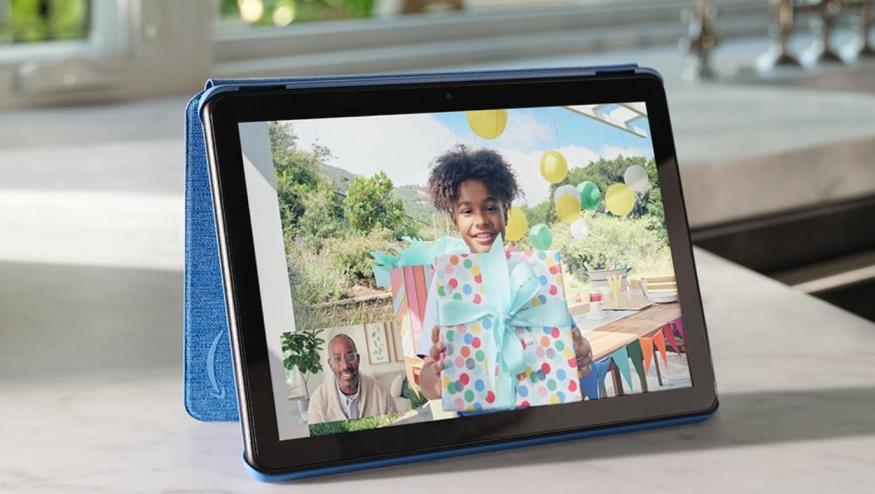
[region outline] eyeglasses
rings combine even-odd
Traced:
[[[344,360],[348,363],[355,363],[359,356],[359,354],[350,352],[345,354],[346,355],[335,354],[330,357],[330,359],[333,363],[337,364]]]

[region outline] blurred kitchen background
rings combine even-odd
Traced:
[[[210,77],[328,74],[637,63],[659,69],[665,79],[693,238],[696,245],[875,321],[875,66],[871,0],[343,0],[0,0],[0,377],[177,366],[180,360],[183,247],[183,110],[188,98]],[[81,358],[69,352],[79,340],[112,350]]]

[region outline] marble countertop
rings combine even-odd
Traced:
[[[871,492],[875,467],[875,325],[698,249],[696,254],[722,405],[714,419],[702,424],[393,467],[276,486],[258,483],[247,476],[242,465],[240,431],[237,423],[199,423],[186,416],[182,404],[180,351],[181,279],[180,272],[0,263],[3,330],[0,334],[0,492],[256,492],[285,490],[315,493],[354,489],[363,492],[445,492],[449,481],[472,492],[518,492],[521,485],[538,485],[548,480],[557,492],[597,490],[607,492],[729,492]]]

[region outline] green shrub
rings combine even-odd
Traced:
[[[621,218],[600,214],[586,213],[585,218],[590,230],[589,236],[583,241],[572,238],[567,224],[558,223],[551,226],[554,236],[553,249],[559,250],[565,264],[571,272],[583,280],[588,269],[601,269],[611,267],[632,267],[637,275],[648,275],[671,270],[670,253],[667,242],[653,229],[656,218]]]
[[[320,251],[326,239],[338,236],[343,231],[343,214],[342,203],[338,195],[327,187],[320,187],[304,193],[301,202],[303,210],[295,230],[299,239],[302,239],[308,248],[316,252]]]
[[[297,312],[299,305],[311,305],[339,300],[342,296],[347,286],[347,279],[342,271],[329,263],[324,262],[323,257],[308,249],[300,240],[286,243],[288,266],[293,298]]]
[[[372,260],[371,251],[385,251],[389,245],[391,235],[389,231],[384,229],[376,229],[365,235],[352,233],[344,237],[325,240],[323,253],[331,266],[344,274],[350,283],[361,283],[373,279]]]

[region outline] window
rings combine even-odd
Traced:
[[[122,99],[159,94],[194,92],[208,77],[233,77],[413,71],[490,64],[509,59],[528,59],[657,45],[674,45],[686,31],[679,12],[692,4],[687,0],[427,0],[0,0],[0,107]],[[721,10],[717,29],[723,38],[766,34],[768,4],[762,0],[711,0]]]
[[[211,63],[212,21],[215,9],[210,1],[134,0],[0,0],[0,37],[0,107],[93,101],[175,92],[188,92],[199,86],[208,75]]]
[[[87,38],[89,30],[89,17],[88,13],[90,5],[89,0],[1,0],[0,5],[0,43],[22,43],[67,40],[79,40]]]

